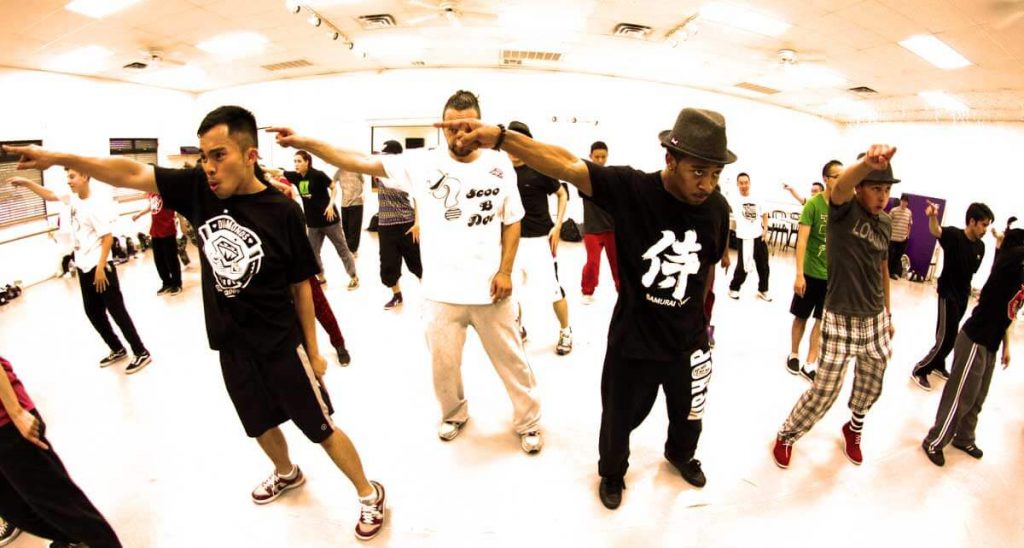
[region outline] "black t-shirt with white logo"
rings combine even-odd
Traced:
[[[940,296],[953,300],[966,306],[970,292],[972,276],[976,273],[985,254],[985,245],[980,239],[973,241],[968,239],[963,229],[952,227],[943,227],[939,241],[943,251],[943,269],[938,281],[938,292]]]
[[[963,330],[971,340],[984,346],[993,353],[997,351],[1006,331],[1024,303],[1024,248],[1019,247],[1001,253],[981,292],[978,305],[974,308],[971,315],[963,326]]]
[[[194,225],[200,239],[204,309],[210,347],[215,350],[241,351],[255,355],[270,355],[293,349],[301,342],[301,334],[291,292],[291,285],[306,281],[320,270],[306,235],[302,212],[298,205],[270,186],[255,194],[237,195],[221,201],[210,189],[204,172],[200,169],[184,170],[159,168],[155,170],[158,189],[166,206],[178,211]]]
[[[297,190],[302,200],[307,226],[314,228],[318,228],[332,225],[338,222],[340,218],[336,207],[332,206],[335,212],[334,221],[326,220],[325,212],[330,202],[329,189],[333,181],[323,172],[310,167],[305,176],[293,171],[285,171],[284,175]]]
[[[548,196],[557,192],[560,186],[558,181],[544,175],[525,165],[515,167],[518,188],[523,206],[525,211],[525,215],[521,222],[521,237],[525,238],[532,237],[548,236],[554,225],[549,209]]]
[[[712,194],[702,205],[694,206],[684,203],[664,189],[660,172],[647,173],[625,166],[603,167],[586,161],[589,170],[594,202],[614,218],[621,291],[610,322],[608,350],[629,358],[674,361],[688,358],[689,353],[707,342],[704,296],[708,272],[723,255],[728,239],[728,208],[720,194]]]

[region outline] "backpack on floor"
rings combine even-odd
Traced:
[[[576,222],[570,218],[566,218],[563,222],[560,232],[560,238],[562,241],[575,242],[581,242],[583,239],[581,232]]]

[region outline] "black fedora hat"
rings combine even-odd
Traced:
[[[659,136],[662,146],[700,159],[718,164],[731,164],[737,160],[736,155],[727,149],[725,118],[718,112],[700,109],[684,108],[677,117],[673,129],[660,132]]]
[[[882,183],[895,184],[900,182],[902,180],[894,178],[891,162],[882,170],[874,170],[867,174],[862,180],[862,182]]]

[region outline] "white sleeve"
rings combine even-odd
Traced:
[[[381,179],[381,184],[390,188],[397,189],[412,195],[414,176],[416,170],[417,160],[420,154],[414,153],[404,153],[400,154],[390,154],[381,156],[381,161],[387,175],[387,179]]]
[[[518,188],[517,179],[517,174],[509,161],[507,167],[504,171],[509,174],[504,183],[507,194],[502,206],[501,214],[503,224],[508,225],[521,221],[525,215],[525,211]]]
[[[88,210],[88,220],[92,225],[97,235],[101,237],[112,234],[115,221],[117,220],[117,215],[112,201],[108,204],[105,200],[101,202],[93,204]]]

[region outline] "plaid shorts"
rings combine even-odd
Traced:
[[[889,321],[884,312],[872,317],[859,317],[836,314],[825,310],[822,332],[822,354],[813,385],[800,397],[778,434],[785,439],[795,441],[811,429],[833,404],[841,390],[847,364],[852,359],[856,360],[853,389],[849,403],[852,412],[865,415],[881,394],[884,373],[891,354],[891,339],[888,331]]]

